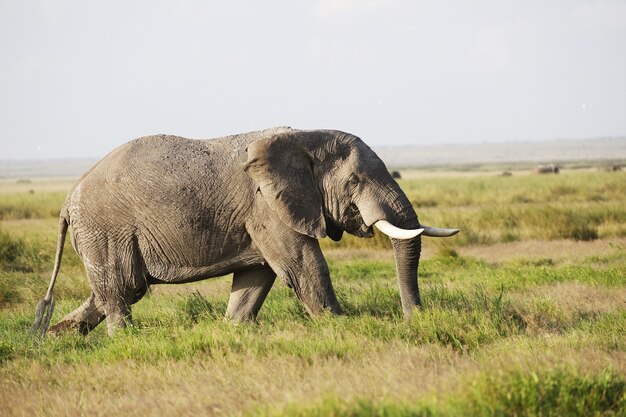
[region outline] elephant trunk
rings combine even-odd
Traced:
[[[421,236],[409,240],[391,239],[395,257],[396,268],[401,298],[403,312],[405,319],[409,319],[413,313],[414,309],[421,306],[421,301],[418,283],[418,268],[421,249]]]
[[[403,312],[405,319],[409,319],[416,308],[421,306],[421,301],[418,283],[418,269],[421,251],[421,235],[408,239],[403,239],[391,238],[394,254],[399,287]],[[404,229],[418,229],[420,226],[416,215],[412,208],[405,211],[403,216],[395,220],[395,224]]]
[[[418,284],[418,267],[421,251],[421,235],[424,231],[410,202],[397,184],[393,183],[370,188],[367,197],[359,201],[358,207],[364,222],[367,226],[374,225],[382,232],[391,238],[394,254],[403,312],[406,319],[410,318],[414,310],[421,305],[420,294]]]

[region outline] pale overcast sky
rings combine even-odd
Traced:
[[[272,1],[174,1],[0,0],[0,158],[100,157],[118,145],[136,137],[157,133],[206,138],[282,125],[298,128],[334,128],[357,134],[372,146],[489,142],[626,135],[626,1],[560,0],[528,1],[288,0]]]

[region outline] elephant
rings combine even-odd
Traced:
[[[360,237],[373,237],[373,225],[391,237],[404,316],[409,317],[421,304],[417,272],[420,256],[422,235],[438,237],[451,236],[460,230],[422,226],[410,202],[382,161],[358,136],[335,130],[296,130],[286,126],[213,139],[200,140],[168,135],[145,136],[131,141],[115,149],[84,174],[69,193],[60,211],[55,263],[47,294],[39,303],[31,332],[46,335],[54,305],[53,290],[60,266],[65,238],[70,225],[71,243],[84,265],[91,292],[86,301],[48,330],[54,334],[70,329],[86,334],[106,318],[109,336],[132,323],[131,306],[142,298],[151,284],[186,283],[233,273],[232,288],[226,311],[226,318],[236,321],[254,321],[277,276],[292,290],[312,317],[325,311],[342,314],[318,240],[327,236],[338,242],[345,232]]]
[[[540,174],[559,174],[560,170],[559,166],[555,164],[551,163],[553,164],[541,164],[536,167],[534,171],[535,173]]]

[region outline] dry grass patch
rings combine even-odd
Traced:
[[[477,366],[468,358],[463,358],[449,350],[435,346],[413,347],[397,344],[379,352],[373,351],[364,346],[364,354],[357,358],[340,360],[332,358],[319,359],[309,362],[290,357],[277,357],[259,358],[242,355],[236,358],[199,357],[192,361],[182,362],[167,361],[149,364],[128,361],[110,365],[58,365],[48,369],[35,365],[20,371],[19,378],[3,379],[0,395],[7,400],[0,405],[1,415],[119,415],[134,416],[157,415],[233,415],[259,407],[279,407],[289,404],[306,404],[330,394],[338,396],[347,401],[357,398],[371,398],[384,397],[412,399],[427,395],[435,390],[450,389],[462,373]]]
[[[593,286],[575,282],[563,282],[541,289],[531,290],[532,293],[539,294],[545,297],[556,299],[563,308],[570,311],[578,311],[584,314],[591,314],[596,315],[603,314],[619,310],[626,310],[626,294],[623,288],[608,288]]]
[[[48,178],[26,179],[0,179],[0,194],[17,193],[30,193],[30,191],[37,193],[45,193],[68,192],[75,183],[77,182],[78,178],[61,178]]]
[[[502,263],[516,258],[533,259],[543,259],[547,257],[555,261],[573,261],[592,256],[603,256],[622,251],[626,248],[626,238],[612,238],[591,241],[557,240],[550,241],[540,240],[528,240],[487,245],[462,247],[457,249],[460,255],[490,262]]]

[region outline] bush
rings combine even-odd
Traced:
[[[591,226],[587,223],[581,223],[573,222],[564,226],[561,230],[560,237],[567,239],[571,239],[581,241],[590,241],[598,239],[598,231],[596,227]]]

